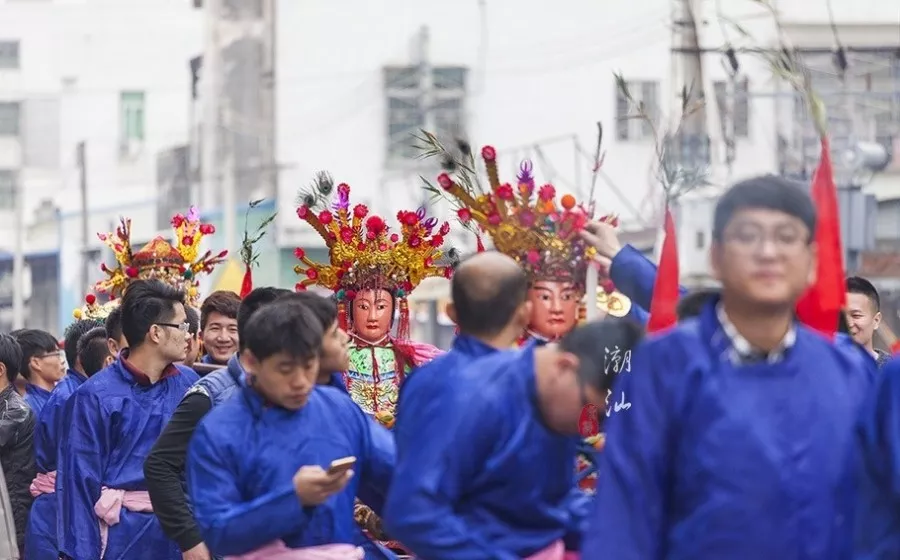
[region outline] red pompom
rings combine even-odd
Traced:
[[[481,153],[483,159],[490,162],[496,160],[496,150],[491,146],[483,146]]]
[[[90,294],[86,295],[85,300],[88,305],[92,305],[96,303],[96,296],[93,294]]]

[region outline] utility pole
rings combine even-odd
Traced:
[[[24,231],[25,227],[24,218],[25,207],[24,200],[24,195],[21,188],[21,179],[16,173],[13,177],[13,192],[15,208],[14,226],[15,230],[15,240],[13,264],[13,279],[12,318],[13,330],[23,328],[25,323],[24,302],[25,298],[24,281]]]
[[[234,194],[234,166],[225,166],[225,146],[223,140],[228,132],[223,125],[223,74],[221,35],[222,0],[205,0],[206,32],[202,78],[203,101],[202,144],[202,200],[205,207],[216,206],[221,207],[226,249],[233,250],[235,237]]]
[[[89,280],[89,214],[88,183],[86,155],[86,142],[82,141],[76,145],[76,159],[79,170],[79,185],[81,201],[81,269],[80,279],[81,292],[86,294],[90,291]]]
[[[677,69],[676,73],[677,78],[672,84],[674,94],[670,100],[674,104],[673,119],[680,119],[681,104],[680,93],[683,86],[692,94],[692,100],[706,100],[704,89],[705,85],[702,61],[699,45],[698,28],[695,16],[699,7],[698,0],[674,0],[674,26],[673,39],[674,45],[673,66]],[[702,140],[707,141],[709,132],[707,127],[706,112],[704,108],[682,118],[682,137],[693,142]],[[686,153],[696,157],[700,155],[691,150]],[[692,145],[691,148],[700,147]]]

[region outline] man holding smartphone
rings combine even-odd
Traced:
[[[395,447],[390,433],[365,415],[346,393],[336,388],[316,385],[324,334],[321,323],[303,303],[287,299],[263,306],[249,318],[242,355],[247,377],[235,396],[212,410],[200,423],[191,441],[187,461],[188,488],[198,528],[212,553],[227,556],[270,554],[300,549],[331,554],[339,558],[394,559],[393,555],[366,538],[353,520],[354,498],[358,496],[379,514],[395,464]]]

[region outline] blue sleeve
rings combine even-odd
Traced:
[[[645,310],[650,309],[657,272],[657,267],[639,251],[632,246],[626,244],[612,260],[609,270],[610,277],[618,290],[632,300],[633,305],[632,310],[636,306],[642,308],[643,316],[642,324],[646,323],[647,314]],[[641,320],[641,314],[633,313],[632,318],[636,320]],[[684,287],[680,287],[680,296],[688,293]]]
[[[63,401],[52,395],[41,412],[34,431],[34,443],[36,464],[38,472],[44,473],[56,470],[57,456],[56,444],[59,439],[58,421],[57,420]]]
[[[287,481],[282,487],[249,501],[243,499],[239,484],[240,476],[237,469],[236,459],[226,450],[219,448],[211,435],[207,416],[198,428],[190,443],[186,470],[189,493],[194,510],[194,516],[206,544],[214,553],[225,556],[245,554],[284,536],[302,531],[309,521],[315,509],[302,506],[291,481]]]
[[[57,477],[55,494],[58,505],[57,530],[59,550],[72,558],[99,558],[101,546],[98,519],[93,508],[100,495],[103,475],[110,445],[108,415],[100,399],[93,393],[77,389],[64,405],[62,429],[58,443]]]
[[[591,525],[583,537],[582,558],[614,558],[622,560],[652,560],[661,558],[661,546],[665,543],[664,533],[669,455],[670,430],[675,417],[672,404],[673,392],[666,380],[683,378],[671,356],[659,356],[664,352],[657,338],[635,349],[631,372],[619,376],[613,395],[625,394],[632,407],[611,415],[607,422],[606,444],[600,456],[598,483]],[[667,362],[668,368],[660,367]]]
[[[513,556],[478,538],[476,533],[455,512],[455,506],[487,463],[493,444],[500,436],[503,420],[495,405],[473,395],[440,391],[428,395],[405,393],[402,411],[398,416],[398,425],[395,429],[398,448],[398,461],[385,508],[383,522],[387,533],[407,547],[417,556],[434,560],[519,560]]]
[[[381,517],[388,489],[391,483],[396,463],[396,449],[393,436],[389,431],[376,421],[364,413],[355,403],[350,403],[360,419],[363,430],[363,441],[365,462],[362,466],[360,484],[357,490],[359,499]]]
[[[572,489],[567,498],[565,506],[568,513],[569,524],[564,539],[566,550],[580,550],[583,536],[588,530],[591,517],[593,498],[580,488],[577,487]]]
[[[900,517],[896,505],[900,492],[900,361],[893,360],[884,366],[874,390],[860,409],[861,413],[857,431],[858,465],[858,484],[854,542],[855,551],[854,559],[900,558]]]

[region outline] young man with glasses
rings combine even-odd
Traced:
[[[56,491],[59,506],[58,517],[59,550],[66,558],[151,558],[160,560],[179,559],[181,554],[175,543],[166,537],[152,511],[143,472],[143,461],[186,391],[199,378],[192,370],[174,364],[184,359],[189,331],[184,305],[185,293],[159,281],[138,280],[129,285],[122,299],[122,331],[129,345],[114,363],[89,379],[68,399],[64,407],[60,440],[67,442],[59,450]]]
[[[16,330],[15,337],[22,350],[22,360],[20,366],[20,372],[27,382],[24,396],[25,400],[34,411],[36,418],[40,416],[41,411],[48,400],[53,389],[65,374],[63,354],[55,337],[46,331],[35,329]]]
[[[852,539],[855,476],[852,449],[855,419],[874,376],[875,362],[856,345],[838,344],[796,322],[795,303],[815,278],[815,206],[802,187],[778,176],[765,176],[737,183],[718,200],[714,216],[711,265],[722,286],[721,295],[711,297],[699,314],[639,347],[633,355],[631,374],[621,377],[615,391],[625,391],[632,405],[628,414],[614,415],[608,423],[607,442],[601,459],[594,524],[585,534],[582,557],[600,560],[607,558],[734,560],[789,557],[822,560],[848,557]]]

